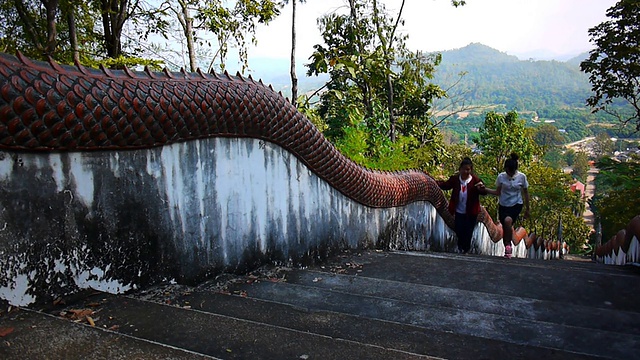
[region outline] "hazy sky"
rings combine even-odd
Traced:
[[[467,0],[467,5],[457,8],[452,7],[450,0],[406,0],[403,16],[405,24],[401,30],[409,35],[408,45],[412,50],[439,51],[463,47],[475,41],[523,59],[562,59],[591,49],[587,30],[606,20],[606,10],[615,4],[616,0]],[[347,0],[307,0],[306,4],[297,4],[297,58],[307,60],[313,50],[312,46],[321,42],[316,20],[319,16],[334,11],[346,11]],[[258,46],[250,50],[250,57],[290,58],[291,41],[291,7],[289,4],[276,21],[258,30]],[[399,10],[400,0],[381,0],[391,10]]]

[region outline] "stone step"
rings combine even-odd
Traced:
[[[254,285],[234,287],[233,292],[241,295],[223,295],[219,293],[195,292],[178,299],[177,304],[195,304],[196,308],[202,311],[219,313],[258,323],[266,323],[282,328],[294,329],[304,333],[313,333],[336,340],[345,341],[412,354],[419,356],[452,359],[539,359],[543,357],[547,359],[595,359],[599,357],[515,343],[497,338],[482,338],[475,334],[467,334],[449,329],[424,326],[419,317],[426,314],[417,314],[412,305],[407,303],[400,304],[401,309],[397,309],[392,300],[371,301],[360,296],[345,296],[316,288],[285,283],[255,282]],[[285,291],[276,291],[281,295],[288,294],[284,298],[260,291],[267,288],[279,288]],[[435,309],[434,319],[446,316],[440,309]],[[339,358],[351,358],[342,353]],[[434,310],[423,306],[424,311]]]
[[[361,254],[339,257],[318,269],[290,272],[287,277],[288,282],[301,288],[290,288],[268,283],[241,285],[235,288],[251,297],[321,310],[349,313],[364,317],[415,325],[429,329],[557,350],[606,358],[631,358],[640,352],[640,308],[637,304],[640,299],[637,287],[640,272],[635,267],[614,267],[597,264],[578,264],[561,261],[538,261],[476,256],[462,256],[453,254],[368,252]],[[305,299],[297,294],[307,294]]]
[[[94,327],[80,323],[73,322],[60,317],[23,309],[14,309],[9,313],[0,315],[0,359],[41,360],[110,359],[165,360],[201,360],[212,359],[212,357],[206,356],[134,336],[128,336],[99,327]]]
[[[198,301],[197,305],[179,305],[177,301],[171,305],[137,299],[132,297],[101,294],[86,299],[85,304],[92,304],[99,316],[95,321],[96,325],[126,337],[138,339],[146,342],[163,344],[169,347],[221,359],[401,359],[434,359],[432,357],[393,348],[387,348],[367,342],[325,335],[311,329],[303,330],[293,323],[293,319],[303,313],[310,313],[294,307],[278,308],[272,304],[259,308],[254,306],[255,301],[242,297],[205,292],[186,295],[193,304]],[[259,309],[268,319],[256,320],[243,313],[242,309],[254,312]],[[229,306],[229,301],[237,303],[233,306]],[[237,313],[228,309],[241,309]],[[274,321],[275,317],[281,321]]]
[[[38,312],[29,309],[0,314],[0,330],[10,328],[15,330],[0,339],[0,359],[130,359],[342,359],[347,358],[362,359],[616,359],[636,357],[640,352],[640,299],[637,287],[640,274],[637,268],[604,266],[566,261],[541,261],[453,254],[363,251],[343,253],[318,266],[305,269],[270,268],[244,276],[223,276],[195,287],[168,284],[125,295],[93,294],[77,302]],[[87,318],[75,323],[65,319],[75,309],[89,310],[95,327],[87,325]]]
[[[236,288],[248,297],[315,311],[321,311],[348,314],[362,318],[407,325],[440,333],[449,333],[539,348],[536,355],[544,348],[552,352],[564,352],[616,359],[625,358],[640,351],[640,336],[626,333],[613,322],[607,320],[606,327],[619,328],[618,332],[600,329],[601,320],[593,324],[583,319],[573,319],[574,314],[580,315],[579,309],[569,309],[568,313],[545,313],[543,306],[550,303],[540,302],[536,303],[526,299],[514,297],[498,297],[481,293],[448,291],[414,284],[390,285],[388,281],[365,281],[360,283],[360,278],[335,276],[319,278],[318,283],[326,282],[329,288],[295,284],[262,282]],[[438,305],[420,298],[425,291],[434,291],[438,293]],[[588,314],[590,319],[597,319],[597,315]],[[533,320],[537,317],[544,317],[546,321]],[[398,291],[390,296],[386,291]],[[584,328],[570,323],[580,323]],[[306,273],[305,277],[317,275]],[[369,294],[362,295],[362,289]],[[371,284],[370,292],[366,287]],[[552,315],[559,315],[556,320]]]

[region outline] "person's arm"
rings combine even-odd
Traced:
[[[523,187],[522,189],[522,193],[524,202],[525,210],[524,214],[523,219],[528,219],[530,215],[530,206],[529,208],[530,199],[529,195],[528,188]]]
[[[481,179],[477,178],[477,180],[474,185],[475,188],[479,195],[486,195],[486,187],[484,183]]]
[[[500,196],[501,192],[502,185],[500,183],[495,190],[493,189],[487,188],[485,187],[484,189],[486,193],[491,195]]]
[[[496,196],[500,196],[502,187],[501,177],[501,173],[496,179],[495,186],[496,184],[496,190],[485,187],[484,190],[486,193],[487,194]]]
[[[494,189],[485,188],[486,193],[491,195],[500,196],[501,186],[494,190]]]
[[[454,177],[451,177],[446,180],[436,180],[437,185],[443,190],[451,190],[453,186],[451,179]]]

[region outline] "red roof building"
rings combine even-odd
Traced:
[[[579,191],[582,196],[584,195],[585,187],[585,186],[582,182],[578,181],[575,182],[575,183],[571,185],[570,189],[574,192],[577,191]]]

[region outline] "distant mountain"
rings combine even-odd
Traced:
[[[249,63],[249,70],[245,70],[245,76],[251,75],[254,80],[259,80],[267,85],[271,85],[275,91],[280,92],[289,99],[291,95],[290,60],[282,58],[252,58]],[[298,93],[303,94],[308,92],[312,92],[320,88],[329,80],[329,76],[325,74],[319,76],[307,77],[306,74],[308,68],[304,65],[310,61],[298,61],[296,64],[296,72],[298,79]],[[233,73],[238,70],[233,69]]]
[[[567,60],[566,62],[569,64],[574,65],[579,67],[581,62],[585,60],[589,57],[589,52],[585,52]]]
[[[517,57],[510,55],[479,43],[472,43],[462,48],[440,52],[443,58],[443,63],[458,64],[472,64],[493,63],[497,64],[510,63],[517,63],[521,61]]]
[[[584,108],[585,100],[590,94],[591,89],[587,75],[579,70],[579,63],[588,57],[588,53],[583,53],[564,62],[552,60],[523,60],[479,43],[472,43],[464,47],[454,50],[442,51],[442,64],[436,68],[434,82],[446,88],[457,81],[461,72],[466,73],[460,82],[450,92],[464,95],[466,104],[489,105],[502,105],[509,110],[514,109],[520,111],[534,111],[544,108]],[[246,75],[251,74],[254,79],[260,80],[290,98],[290,86],[289,63],[287,59],[254,58],[250,60],[250,71]],[[328,80],[328,76],[306,77],[305,61],[300,61],[296,65],[299,82],[299,93],[311,92],[323,86]]]
[[[460,82],[451,91],[463,95],[467,104],[486,105],[504,105],[508,110],[533,111],[548,107],[567,108],[584,108],[585,100],[589,95],[591,87],[587,75],[580,71],[578,57],[569,62],[522,60],[479,43],[473,43],[465,47],[442,52],[442,64],[436,68],[434,82],[446,89],[459,80]],[[460,80],[460,73],[465,74]]]

